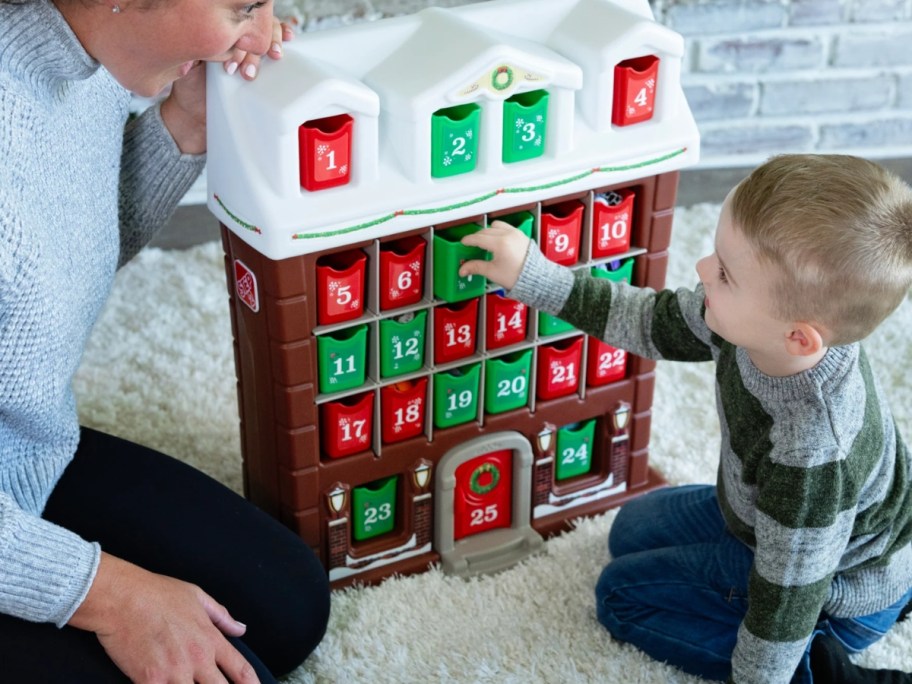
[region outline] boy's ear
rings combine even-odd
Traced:
[[[826,346],[824,339],[824,332],[819,326],[805,322],[798,322],[793,324],[792,328],[786,335],[785,343],[788,353],[794,356],[809,356],[817,353]]]

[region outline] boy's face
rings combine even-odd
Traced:
[[[784,354],[784,337],[788,332],[788,325],[770,314],[773,309],[769,293],[775,276],[773,268],[759,262],[740,230],[732,223],[730,192],[722,207],[715,237],[715,252],[699,260],[696,268],[706,294],[705,322],[711,330],[729,342],[747,350],[756,362],[755,355],[774,357]]]

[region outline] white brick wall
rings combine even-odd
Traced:
[[[752,166],[774,153],[790,151],[846,152],[874,158],[912,157],[912,0],[652,0],[657,19],[685,36],[687,48],[682,80],[701,132],[703,149],[701,167]],[[416,11],[428,6],[457,6],[480,0],[278,0],[279,8],[293,8],[309,30]]]
[[[849,152],[871,157],[898,157],[912,154],[912,13],[910,0],[797,0],[778,2],[758,0],[694,2],[690,0],[659,0],[654,9],[663,22],[683,34],[688,42],[688,60],[683,78],[685,90],[702,132],[704,166],[751,165],[777,151]]]

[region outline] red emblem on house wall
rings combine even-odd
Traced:
[[[236,293],[239,299],[245,303],[252,311],[258,312],[259,306],[258,288],[255,274],[240,260],[235,260],[234,265],[236,288]]]

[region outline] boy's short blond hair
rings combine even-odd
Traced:
[[[741,231],[761,262],[776,268],[771,296],[777,309],[771,313],[784,320],[818,323],[828,331],[827,345],[847,344],[867,337],[902,301],[912,284],[912,189],[898,177],[873,162],[847,155],[783,155],[774,157],[753,171],[732,193],[731,211],[734,227]]]

